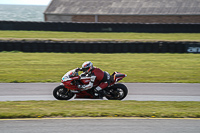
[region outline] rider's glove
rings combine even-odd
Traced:
[[[80,70],[80,68],[76,68],[75,71],[75,72],[79,72]]]

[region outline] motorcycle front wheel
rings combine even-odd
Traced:
[[[114,86],[110,87],[105,91],[107,91],[107,95],[105,97],[109,100],[120,100],[124,99],[127,95],[128,94],[128,90],[126,86],[122,84],[115,84]]]
[[[75,94],[70,91],[70,90],[66,88],[62,85],[58,86],[53,90],[53,96],[58,100],[68,100],[72,98]]]

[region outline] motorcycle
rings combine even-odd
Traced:
[[[96,90],[94,88],[98,86],[94,84],[94,87],[90,89],[86,90],[80,89],[79,85],[86,85],[90,82],[90,78],[83,74],[79,75],[74,69],[68,72],[63,76],[61,81],[62,83],[53,90],[53,96],[58,100],[68,100],[74,97],[76,94],[75,99],[78,98],[98,99],[98,93],[94,91]],[[120,100],[124,99],[127,95],[128,94],[128,90],[126,86],[124,84],[118,83],[117,82],[121,80],[125,77],[128,76],[119,72],[115,72],[111,75],[110,76],[110,83],[108,87],[104,89],[103,90],[105,95],[104,96],[109,100]]]

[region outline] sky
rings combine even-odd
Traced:
[[[51,0],[0,0],[0,4],[5,4],[20,5],[48,5],[49,4]]]

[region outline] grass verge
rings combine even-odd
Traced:
[[[3,39],[14,39],[12,38],[19,39],[35,39],[39,40],[43,39],[50,40],[67,40],[86,41],[103,41],[107,40],[118,41],[164,41],[200,41],[200,33],[121,33],[123,32],[117,33],[107,33],[87,32],[64,32],[46,31],[0,31],[0,38]]]
[[[117,71],[129,75],[123,79],[123,82],[145,82],[178,83],[200,83],[200,54],[134,54],[130,53],[122,54],[106,54],[74,53],[75,54],[69,53],[24,53],[0,52],[0,82],[12,82],[16,83],[21,82],[60,82],[62,76],[68,71],[75,68],[80,67],[84,61],[92,61],[94,65],[110,73]]]
[[[55,117],[140,117],[163,118],[200,118],[200,102],[178,102],[168,101],[164,102],[154,101],[98,101],[26,101],[4,102],[0,102],[0,119],[7,118],[34,118]]]

